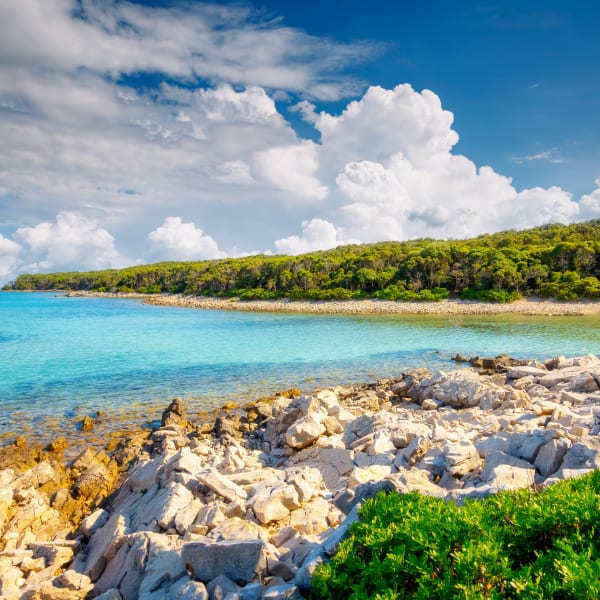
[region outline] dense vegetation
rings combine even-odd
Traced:
[[[429,239],[346,246],[297,256],[259,256],[184,263],[164,263],[93,272],[20,275],[11,287],[18,290],[48,290],[52,289],[158,293],[181,293],[193,295],[236,296],[245,299],[268,299],[280,297],[318,299],[344,299],[374,297],[395,300],[440,300],[451,295],[459,295],[465,298],[505,302],[526,295],[538,295],[566,300],[582,297],[600,298],[600,219],[566,226],[550,225],[523,231],[508,231],[465,240],[438,241]]]
[[[313,578],[314,597],[325,600],[378,598],[382,600],[403,599],[495,598],[582,599],[600,598],[600,470],[578,479],[560,482],[539,493],[526,491],[504,492],[480,502],[472,501],[462,506],[413,493],[403,496],[397,494],[381,495],[363,505],[359,522],[354,525],[349,536],[340,546],[332,561],[320,567]]]

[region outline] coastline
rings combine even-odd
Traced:
[[[439,315],[508,315],[512,314],[527,316],[579,316],[600,315],[600,301],[584,300],[565,302],[531,297],[504,304],[455,299],[445,300],[438,302],[405,302],[374,299],[334,301],[310,301],[281,299],[277,300],[240,300],[236,298],[224,298],[190,296],[179,294],[120,294],[101,292],[66,292],[66,296],[89,297],[125,298],[137,299],[147,304],[153,305],[210,310],[221,310],[259,312],[280,312],[330,314]]]
[[[168,295],[154,296],[146,295],[142,298],[144,303],[163,306],[172,306],[212,310],[231,310],[257,312],[286,312],[330,314],[365,314],[462,315],[513,314],[531,316],[571,316],[600,315],[600,302],[587,301],[563,302],[541,299],[525,299],[505,304],[500,304],[461,300],[444,300],[440,302],[406,302],[371,299],[340,301],[300,301],[278,300],[242,301],[235,299],[205,298],[179,295]]]
[[[0,591],[6,599],[42,598],[77,600],[92,597],[132,599],[139,597],[204,597],[228,590],[245,597],[310,598],[313,571],[332,556],[356,519],[362,502],[381,491],[417,492],[460,504],[470,499],[482,499],[503,490],[538,489],[600,469],[600,383],[600,358],[590,355],[539,362],[497,357],[482,371],[462,367],[433,373],[421,369],[372,383],[324,388],[306,396],[295,390],[256,400],[243,407],[223,407],[210,423],[191,423],[181,400],[173,400],[155,429],[112,440],[103,451],[89,448],[66,464],[60,459],[67,445],[58,439],[36,457],[22,440],[7,450],[24,464],[2,465],[0,475],[6,492],[0,498],[6,517],[0,520]]]

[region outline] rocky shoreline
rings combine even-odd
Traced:
[[[164,412],[159,429],[113,443],[103,451],[87,450],[68,463],[61,462],[61,442],[33,452],[21,441],[0,449],[0,596],[9,600],[78,600],[86,597],[107,600],[229,599],[297,599],[309,596],[313,570],[332,555],[357,515],[361,502],[379,491],[420,492],[455,502],[484,497],[504,489],[527,488],[533,490],[600,468],[600,359],[595,356],[522,363],[503,358],[470,362],[478,366],[431,373],[422,369],[370,384],[327,388],[311,395],[283,394],[261,399],[241,409],[221,413],[213,422],[196,425],[186,419],[182,402],[176,398]]]
[[[340,301],[293,301],[284,299],[278,300],[259,300],[251,301],[234,298],[229,299],[191,296],[179,294],[119,294],[78,291],[65,293],[68,296],[126,298],[138,299],[147,304],[211,310],[225,310],[259,312],[281,312],[335,314],[359,314],[470,315],[498,315],[511,314],[535,316],[571,316],[600,315],[600,302],[585,300],[566,302],[537,298],[528,298],[505,304],[453,299],[439,302],[404,302],[373,299]]]

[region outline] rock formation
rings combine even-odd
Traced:
[[[296,598],[302,598],[310,588],[312,572],[335,552],[363,501],[381,491],[420,492],[458,502],[520,487],[536,490],[564,478],[575,477],[600,467],[600,359],[587,357],[510,365],[503,357],[501,372],[478,373],[471,368],[431,373],[419,370],[371,384],[322,390],[313,394],[259,400],[240,410],[221,415],[212,428],[190,427],[179,401],[173,403],[147,445],[141,449],[118,489],[102,505],[115,470],[101,455],[86,453],[71,464],[69,493],[50,492],[58,475],[46,460],[18,474],[9,469],[0,472],[0,526],[3,548],[0,554],[0,593],[3,598],[78,599],[88,597],[116,600]],[[88,512],[72,536],[62,507],[91,496],[96,489],[101,495],[83,503]]]

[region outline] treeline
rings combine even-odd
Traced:
[[[553,224],[522,231],[509,231],[484,235],[472,239],[442,241],[427,239],[346,246],[297,256],[263,255],[240,258],[193,262],[172,262],[103,271],[21,275],[5,289],[26,290],[80,290],[116,292],[173,293],[254,299],[290,298],[295,299],[345,299],[373,297],[395,300],[439,300],[451,296],[501,302],[511,301],[523,295],[535,295],[567,300],[582,298],[600,298],[600,219],[566,226]]]

